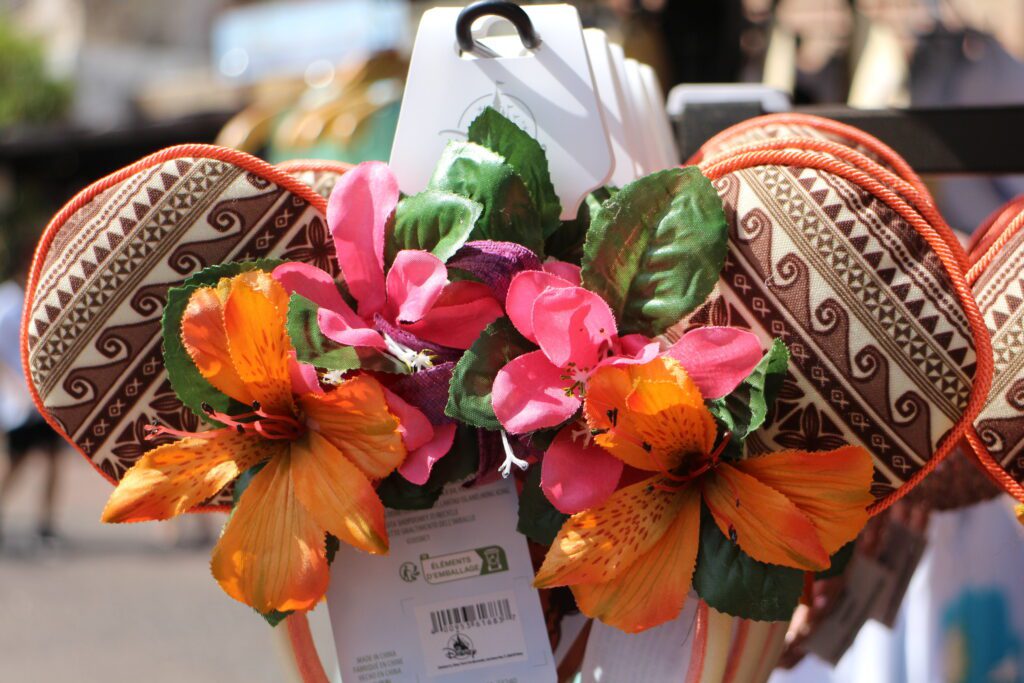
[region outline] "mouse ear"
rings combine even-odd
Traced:
[[[984,407],[975,422],[975,432],[969,435],[969,441],[981,463],[999,486],[1024,503],[1024,377],[1024,254],[1024,197],[1019,197],[995,214],[990,222],[979,229],[977,243],[971,253],[972,264],[967,277],[992,338],[994,365],[994,379]]]
[[[789,371],[763,429],[747,445],[752,454],[788,449],[826,450],[845,444],[862,445],[874,455],[876,511],[883,509],[924,478],[965,437],[987,394],[991,378],[991,356],[987,331],[965,277],[966,256],[914,175],[900,172],[901,161],[858,131],[857,147],[873,152],[870,156],[808,126],[802,135],[774,124],[759,132],[748,125],[742,135],[722,134],[720,144],[700,164],[722,198],[729,225],[729,254],[715,295],[675,330],[675,335],[695,324],[731,325],[750,328],[767,344],[780,337],[791,351]]]
[[[152,444],[144,440],[146,425],[156,420],[174,429],[195,430],[198,418],[179,401],[168,380],[161,351],[161,317],[169,289],[210,264],[276,258],[308,262],[336,272],[333,244],[325,222],[326,198],[300,179],[314,180],[325,194],[345,167],[279,169],[249,155],[220,147],[189,145],[165,149],[95,183],[76,196],[53,218],[39,244],[27,287],[22,349],[33,398],[46,419],[114,484]],[[229,502],[229,490],[210,503],[215,506]]]

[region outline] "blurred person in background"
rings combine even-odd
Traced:
[[[60,436],[46,423],[33,404],[28,392],[20,357],[20,320],[24,302],[23,288],[30,258],[27,253],[17,264],[17,275],[0,283],[0,428],[5,438],[1,439],[6,456],[7,465],[0,479],[0,545],[3,538],[3,512],[11,491],[26,462],[33,453],[37,453],[46,459],[46,471],[36,528],[38,539],[49,542],[55,539],[55,504],[58,487],[58,463],[62,442]]]

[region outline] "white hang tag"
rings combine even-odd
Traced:
[[[644,146],[642,141],[640,112],[637,111],[637,104],[634,99],[627,74],[626,61],[623,49],[620,45],[610,42],[609,47],[614,68],[623,93],[623,118],[626,135],[627,147],[634,162],[636,178],[646,175]]]
[[[643,161],[644,175],[660,170],[659,159],[656,142],[653,136],[652,124],[653,116],[643,83],[639,63],[632,59],[626,59],[627,90],[631,95],[634,102],[634,109],[637,113],[637,129]]]
[[[449,488],[430,510],[387,512],[390,552],[385,556],[369,555],[342,543],[335,559],[327,599],[342,680],[375,683],[412,683],[438,679],[439,683],[495,683],[513,680],[522,683],[555,683],[557,675],[538,592],[532,587],[533,569],[525,538],[516,531],[518,502],[513,481],[505,480],[480,488]]]
[[[653,68],[646,64],[640,64],[640,71],[653,116],[652,127],[656,138],[661,170],[678,166],[680,162],[679,155],[671,125],[668,117],[665,98],[656,74]]]
[[[620,187],[636,179],[636,171],[625,126],[624,112],[625,106],[623,89],[616,69],[613,63],[607,36],[603,30],[589,28],[584,30],[584,36],[602,106],[602,114],[608,131],[614,158],[614,169],[610,180],[611,184]]]
[[[612,174],[613,158],[577,10],[569,5],[523,6],[541,42],[537,48],[527,51],[516,38],[483,40],[496,56],[461,55],[454,35],[460,8],[434,8],[424,13],[418,30],[390,160],[401,189],[409,195],[425,189],[446,144],[452,140],[465,140],[469,125],[487,106],[493,107],[537,139],[547,154],[553,186],[562,203],[562,219],[573,219],[585,195],[606,183]],[[497,26],[508,23],[495,21],[482,23]]]

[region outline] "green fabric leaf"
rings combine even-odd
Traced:
[[[455,366],[449,390],[449,398],[445,411],[449,417],[470,425],[491,430],[502,429],[494,413],[491,400],[491,391],[495,375],[508,362],[534,348],[513,326],[509,320],[503,317],[488,326],[470,348],[463,355]]]
[[[598,293],[609,303],[619,322],[619,334],[640,333],[650,336],[660,334],[705,301],[717,283],[727,250],[727,225],[720,198],[707,178],[693,166],[654,173],[627,185],[602,205],[593,218],[584,249],[582,276],[584,286]]]
[[[557,510],[544,494],[540,484],[541,476],[541,465],[533,465],[527,472],[519,501],[517,530],[531,540],[545,546],[549,546],[553,543],[558,532],[569,516]]]
[[[221,278],[232,277],[241,273],[256,270],[271,271],[283,261],[270,259],[256,261],[224,263],[206,268],[186,279],[182,286],[170,288],[162,317],[162,340],[164,363],[172,387],[181,402],[201,419],[207,422],[212,422],[202,407],[203,403],[207,403],[219,412],[241,412],[245,407],[216,389],[202,376],[185,349],[181,336],[181,321],[190,297],[195,290],[207,286],[215,286]]]
[[[429,189],[457,194],[475,201],[484,207],[470,236],[474,241],[487,239],[513,242],[523,245],[542,257],[545,235],[540,215],[534,205],[524,181],[502,156],[484,147],[471,142],[452,141],[448,143],[429,184]]]
[[[383,480],[378,486],[377,492],[385,506],[392,509],[407,510],[428,509],[433,506],[447,484],[465,480],[477,472],[479,465],[479,453],[478,442],[475,430],[464,425],[458,425],[452,449],[434,465],[428,480],[422,487],[412,484],[396,471]]]
[[[815,574],[815,579],[825,579],[837,577],[843,574],[853,556],[856,544],[856,539],[849,542],[843,546],[832,555],[830,559],[831,564],[829,568]]]
[[[319,306],[312,301],[298,294],[292,294],[290,298],[287,319],[287,331],[298,360],[316,367],[332,370],[347,371],[359,368],[362,364],[357,350],[353,347],[341,345],[323,335],[320,329],[317,317]]]
[[[403,198],[398,204],[392,229],[388,233],[386,243],[386,262],[391,264],[398,252],[406,249],[427,251],[446,262],[467,240],[483,210],[480,204],[468,198],[446,192],[428,190],[421,193]]]
[[[775,339],[768,351],[751,373],[735,390],[725,397],[707,402],[707,406],[719,423],[732,432],[733,439],[741,442],[764,424],[768,413],[774,403],[788,370],[789,351],[782,339]]]
[[[693,582],[694,591],[706,602],[718,611],[738,617],[760,621],[789,621],[803,591],[804,573],[800,570],[758,562],[746,554],[719,530],[706,506],[701,503],[700,542]]]
[[[548,161],[544,151],[538,141],[493,108],[488,107],[469,125],[468,140],[501,155],[523,180],[542,221],[544,236],[548,237],[560,227],[561,204],[551,181]]]

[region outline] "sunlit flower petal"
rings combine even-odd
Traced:
[[[386,225],[399,200],[400,194],[397,180],[386,164],[379,162],[364,162],[347,172],[337,182],[328,201],[327,219],[335,242],[337,257],[349,290],[358,303],[358,314],[368,320],[384,308],[386,299],[383,255]]]
[[[519,434],[558,425],[572,417],[580,407],[580,399],[565,391],[570,382],[563,377],[563,370],[550,362],[542,351],[534,351],[515,358],[498,371],[492,386],[492,404],[496,417],[505,429],[512,434]]]
[[[299,402],[310,429],[319,432],[369,477],[379,479],[391,473],[404,459],[406,452],[399,429],[399,421],[389,410],[383,387],[374,379],[365,375],[358,375],[344,381],[334,389],[320,396],[309,394],[300,397]]]
[[[329,580],[324,529],[297,498],[291,470],[292,457],[286,452],[274,458],[254,477],[235,508],[213,553],[211,564],[212,573],[227,594],[261,612],[303,610],[311,609],[324,596]]]
[[[453,444],[456,432],[456,424],[450,423],[433,427],[433,435],[429,441],[408,454],[398,471],[407,481],[417,485],[424,485],[429,479],[432,469],[437,462],[448,454]]]
[[[573,286],[572,282],[554,273],[533,270],[520,272],[513,277],[509,286],[505,301],[505,308],[510,321],[525,338],[536,343],[532,321],[533,307],[539,295],[549,288],[568,288]]]
[[[830,565],[829,555],[819,540],[816,530],[810,519],[785,495],[724,462],[701,481],[705,501],[721,532],[735,541],[745,553],[758,561],[810,571],[822,571]]]
[[[613,493],[619,482],[624,464],[605,450],[593,443],[588,427],[584,423],[576,422],[563,427],[545,452],[542,462],[541,486],[548,500],[562,513],[573,514],[600,505]]]
[[[502,309],[488,287],[480,283],[464,281],[450,283],[422,319],[414,323],[400,325],[403,329],[426,341],[456,349],[467,349],[472,345],[487,326],[502,316]]]
[[[688,332],[664,353],[679,361],[688,374],[695,381],[705,399],[715,399],[729,394],[750,374],[763,357],[763,351],[758,337],[749,331],[728,327],[700,327]]]
[[[379,554],[388,552],[388,544],[383,505],[367,477],[328,440],[316,432],[310,432],[291,446],[291,475],[294,482],[295,494],[317,524],[343,542],[370,553]]]
[[[393,312],[394,319],[399,323],[414,323],[422,319],[437,301],[448,282],[447,269],[442,261],[428,251],[404,250],[398,253],[386,276],[386,286],[388,298],[388,310]]]
[[[676,618],[682,610],[690,590],[699,545],[700,496],[695,487],[677,494],[683,499],[671,525],[657,543],[634,561],[626,570],[610,581],[600,584],[577,584],[572,587],[580,612],[629,633],[636,633]]]
[[[211,498],[244,471],[284,451],[286,444],[266,440],[250,435],[242,435],[232,431],[224,431],[211,438],[187,438],[157,447],[147,452],[127,471],[108,501],[101,520],[110,523],[147,521],[167,519],[183,513]]]
[[[190,297],[181,321],[182,341],[186,350],[202,376],[217,390],[245,404],[249,404],[255,399],[236,371],[231,360],[224,324],[223,304],[217,290],[212,287],[204,287],[194,291]]]
[[[337,284],[329,273],[306,263],[289,262],[277,266],[273,272],[273,276],[285,289],[290,294],[298,294],[308,299],[320,307],[333,311],[341,317],[349,327],[357,328],[366,326],[364,321],[354,312],[342,296]]]
[[[605,583],[619,576],[658,543],[673,523],[689,498],[678,491],[666,491],[654,485],[660,478],[654,477],[618,490],[599,507],[573,515],[563,524],[534,581],[536,587],[547,588],[565,585]]]
[[[239,277],[232,280],[229,294],[224,307],[224,323],[232,362],[238,375],[245,384],[255,400],[260,402],[264,410],[279,414],[290,414],[293,405],[289,361],[291,347],[286,330],[287,303],[282,310],[274,301],[247,279]],[[278,291],[286,302],[287,297],[280,285],[267,274],[270,292]]]
[[[868,520],[867,507],[875,501],[870,489],[874,470],[871,455],[863,447],[847,446],[831,451],[823,452],[784,451],[731,463],[735,468],[783,494],[810,519],[826,552],[831,554],[856,537]]]
[[[598,295],[580,287],[565,288],[549,288],[537,297],[532,313],[532,328],[538,344],[552,363],[560,367],[566,367],[571,363],[580,368],[594,368],[617,333],[614,315],[606,302]]]
[[[542,265],[542,271],[555,275],[569,282],[571,286],[582,286],[581,270],[580,266],[568,262],[562,261],[549,257]]]
[[[594,438],[598,443],[627,464],[640,469],[655,471],[676,468],[688,456],[704,456],[711,451],[716,435],[716,425],[694,383],[674,359],[658,358],[646,364],[601,366],[591,377],[587,386],[584,413],[591,428],[600,433]]]

